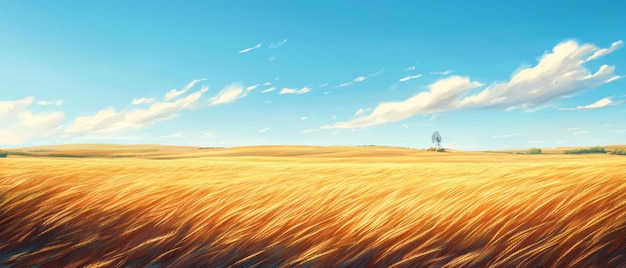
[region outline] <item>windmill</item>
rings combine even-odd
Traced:
[[[435,131],[432,135],[432,142],[436,144],[436,147],[437,151],[441,150],[441,140],[442,140],[441,136],[438,131]]]

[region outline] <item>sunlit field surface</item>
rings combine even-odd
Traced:
[[[626,156],[611,155],[528,155],[452,152],[442,153],[383,147],[293,147],[251,147],[247,148],[133,152],[138,157],[98,158],[78,158],[11,156],[0,160],[0,266],[5,267],[116,267],[153,265],[167,267],[453,267],[626,267]]]

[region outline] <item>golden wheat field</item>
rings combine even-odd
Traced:
[[[385,267],[626,267],[626,157],[614,155],[526,155],[455,152],[441,153],[395,148],[373,147],[339,147],[270,146],[200,150],[196,148],[136,151],[117,158],[96,157],[82,158],[16,156],[0,159],[0,267]]]

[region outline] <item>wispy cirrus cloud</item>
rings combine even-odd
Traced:
[[[349,128],[373,126],[401,120],[408,118],[416,114],[434,112],[451,108],[453,105],[453,101],[471,89],[481,86],[482,84],[465,77],[455,76],[440,80],[428,86],[429,91],[420,93],[404,101],[390,102],[385,102],[380,104],[368,115],[356,118],[346,122],[339,122],[333,125],[321,127],[326,129],[331,128]]]
[[[205,79],[207,78],[203,78],[201,79],[197,79],[193,80],[185,86],[180,90],[173,89],[166,93],[164,99],[167,101],[169,101],[179,96],[184,94],[196,84],[201,81],[207,80]]]
[[[43,106],[47,106],[52,105],[60,106],[65,102],[62,100],[59,100],[55,101],[37,101],[36,103],[39,105]]]
[[[360,108],[355,112],[354,116],[357,116],[362,114],[371,110],[371,108],[365,108],[367,109],[361,108]]]
[[[269,88],[268,88],[264,90],[260,91],[263,93],[266,93],[271,92],[277,89],[276,87],[271,87]]]
[[[246,53],[256,49],[261,48],[262,44],[263,43],[258,43],[258,44],[252,47],[246,48],[239,51],[238,53]]]
[[[401,120],[420,114],[460,109],[482,108],[505,109],[509,110],[524,109],[545,104],[559,98],[567,96],[617,80],[622,77],[614,74],[615,66],[601,65],[596,72],[592,72],[584,66],[590,59],[594,60],[615,50],[619,47],[620,41],[611,48],[604,50],[598,48],[592,44],[579,44],[575,41],[569,40],[557,44],[551,51],[547,52],[540,58],[535,66],[522,68],[514,72],[510,80],[503,82],[493,82],[484,89],[472,94],[470,90],[483,86],[481,82],[473,81],[469,78],[456,75],[441,79],[427,87],[428,91],[419,93],[403,101],[381,103],[368,115],[347,121],[324,126],[321,128],[349,128],[373,126]]]
[[[445,70],[447,71],[435,72],[430,72],[430,74],[437,75],[448,75],[453,73],[455,71],[449,70]]]
[[[419,78],[423,75],[421,74],[415,74],[417,75],[412,75],[406,76],[398,80],[401,82],[405,82],[413,79]]]
[[[259,133],[263,133],[271,129],[269,128],[265,128],[258,130]]]
[[[362,75],[355,78],[351,81],[339,84],[340,85],[336,86],[338,88],[345,87],[350,85],[354,83],[359,83],[364,81],[370,78],[378,75],[385,71],[382,69],[378,71],[377,72],[366,75]]]
[[[154,98],[150,98],[143,97],[139,98],[135,98],[132,100],[132,104],[135,105],[148,104],[154,102],[155,100]]]
[[[65,135],[74,135],[105,132],[113,132],[129,128],[137,129],[155,124],[155,123],[172,119],[178,116],[178,112],[188,109],[193,109],[199,101],[203,93],[208,92],[208,87],[204,86],[199,90],[174,101],[167,101],[154,103],[147,108],[143,109],[137,109],[116,111],[112,106],[98,111],[95,115],[77,117],[69,126],[64,129]]]
[[[271,43],[269,46],[270,49],[278,48],[279,47],[286,43],[288,41],[287,38],[286,38],[281,41],[276,43]]]
[[[601,99],[591,104],[582,106],[578,106],[574,108],[560,108],[560,110],[576,110],[591,109],[595,109],[612,106],[618,105],[623,103],[623,101],[618,101],[616,102],[611,100],[611,97],[607,97],[602,99]]]
[[[311,89],[307,87],[304,87],[300,89],[288,88],[284,88],[278,93],[281,94],[303,94],[311,91]]]
[[[416,66],[409,66],[405,68],[405,71],[412,71],[416,70]]]
[[[497,135],[493,136],[494,139],[507,138],[509,138],[517,136],[524,136],[527,134],[519,133],[514,133],[516,134],[511,134]]]
[[[246,88],[244,89],[243,85],[239,83],[234,83],[229,85],[224,88],[215,96],[210,99],[212,105],[217,105],[229,103],[241,98],[246,97],[251,89],[249,90]],[[253,89],[257,87],[251,88]]]

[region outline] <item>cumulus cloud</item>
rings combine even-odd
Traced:
[[[514,109],[522,109],[546,103],[560,97],[571,95],[586,89],[593,88],[608,82],[613,76],[615,66],[602,65],[595,73],[591,73],[584,65],[589,54],[599,51],[601,50],[591,44],[580,45],[574,41],[565,41],[555,46],[552,51],[543,55],[539,60],[538,64],[532,67],[525,67],[514,73],[510,80],[505,82],[495,82],[481,92],[465,98],[459,102],[459,107],[496,107]]]
[[[62,100],[58,100],[56,101],[37,101],[37,104],[43,106],[53,105],[60,106],[62,105],[64,101]]]
[[[524,109],[545,104],[558,98],[564,97],[611,82],[621,77],[614,75],[615,66],[601,65],[595,73],[588,70],[584,64],[590,60],[594,60],[615,50],[620,46],[621,41],[616,42],[608,49],[600,49],[592,44],[581,44],[570,40],[559,43],[551,50],[538,59],[538,63],[534,66],[523,67],[514,73],[508,81],[494,82],[482,90],[476,92],[470,91],[483,85],[469,78],[456,75],[442,79],[428,86],[429,90],[418,94],[403,101],[381,103],[368,115],[332,125],[326,125],[321,128],[349,128],[373,126],[402,120],[418,114],[424,114],[441,111],[476,108],[515,109]],[[613,103],[608,99],[591,106],[595,108]]]
[[[415,75],[411,75],[404,77],[398,80],[401,82],[404,82],[414,79],[418,78],[422,76],[421,74],[417,74]]]
[[[346,128],[365,127],[403,120],[417,114],[434,112],[439,111],[453,107],[455,100],[464,93],[473,88],[481,86],[481,82],[471,81],[468,77],[453,76],[448,78],[440,80],[428,86],[429,91],[419,93],[407,100],[395,102],[385,102],[380,104],[373,110],[371,114],[345,122],[339,122],[333,125],[327,126],[321,128]]]
[[[207,92],[209,87],[203,87],[199,90],[175,101],[165,102],[158,102],[145,109],[136,109],[128,111],[117,111],[112,107],[107,108],[99,111],[94,115],[77,117],[70,126],[66,127],[64,131],[67,135],[71,135],[89,133],[108,132],[117,131],[128,128],[133,128],[137,129],[151,125],[155,123],[171,119],[177,117],[179,112],[186,109],[193,109],[200,99],[203,93]]]
[[[0,117],[4,116],[14,111],[16,111],[24,108],[27,107],[33,103],[34,99],[34,97],[30,96],[23,99],[12,101],[0,101]]]
[[[53,135],[58,132],[58,130],[65,117],[64,112],[58,112],[34,114],[29,111],[19,112],[18,115],[16,110],[13,109],[14,113],[7,113],[4,118],[0,118],[9,121],[17,122],[5,128],[0,126],[0,144],[15,145],[23,144],[29,140],[40,137],[48,137]],[[6,118],[7,116],[11,118]]]
[[[287,88],[283,88],[279,93],[280,94],[303,94],[311,91],[310,88],[306,87],[304,87],[300,89]]]
[[[269,46],[270,50],[271,49],[277,48],[281,46],[287,42],[287,39],[286,38],[281,41],[277,43],[271,43]]]
[[[154,98],[150,98],[143,97],[139,98],[135,98],[132,100],[132,104],[135,105],[148,104],[154,102],[155,100]]]
[[[178,91],[175,89],[173,89],[166,93],[165,98],[166,101],[169,101],[179,96],[184,94],[190,89],[198,82],[206,80],[205,78],[201,78],[203,79],[199,79],[193,80],[184,87],[179,91]]]
[[[595,109],[600,108],[617,105],[623,103],[623,101],[620,101],[616,102],[612,101],[610,97],[606,97],[606,98],[601,99],[591,104],[583,106],[578,106],[574,108],[561,108],[561,110],[574,110],[591,109]]]
[[[263,43],[258,43],[258,44],[252,47],[246,48],[239,51],[238,53],[246,53],[256,49],[261,48],[262,44]]]
[[[220,91],[215,97],[211,98],[211,105],[218,105],[228,103],[240,98],[246,97],[250,90],[245,90],[241,84],[237,83],[234,83],[227,86]]]

